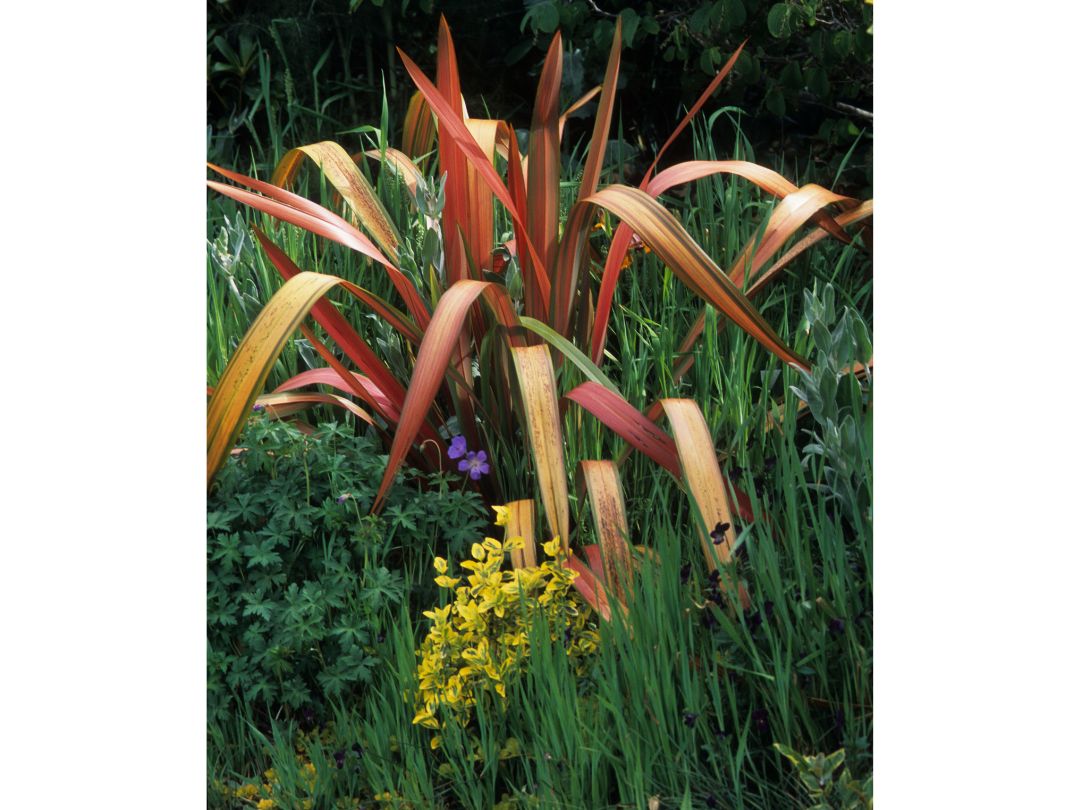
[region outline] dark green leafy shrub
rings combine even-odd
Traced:
[[[473,541],[488,522],[478,495],[449,487],[449,476],[425,476],[407,471],[392,490],[382,516],[367,516],[386,459],[373,442],[332,423],[320,425],[317,436],[306,436],[291,426],[257,415],[251,419],[239,444],[247,449],[224,466],[208,499],[208,686],[210,719],[225,718],[239,699],[274,714],[321,706],[327,698],[347,698],[367,683],[376,664],[378,640],[390,621],[388,611],[401,603],[405,590],[401,568],[411,563],[428,568],[432,553],[461,553],[465,540]]]
[[[581,49],[587,85],[603,71],[603,60],[612,40],[616,14],[623,17],[623,72],[630,92],[622,100],[624,118],[644,128],[645,141],[664,136],[650,128],[661,120],[655,110],[665,108],[664,98],[690,103],[745,38],[748,42],[721,94],[725,103],[736,104],[753,116],[746,124],[760,152],[791,148],[801,165],[810,149],[823,174],[837,173],[849,148],[857,146],[847,164],[849,184],[872,186],[870,142],[861,132],[872,139],[872,5],[860,0],[674,0],[665,3],[579,0],[526,0],[521,29],[532,35],[535,49],[545,48],[557,27],[571,50]],[[523,59],[529,51],[513,47],[510,52]],[[771,144],[779,136],[780,140],[794,136],[796,142]]]

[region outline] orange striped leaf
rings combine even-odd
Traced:
[[[569,392],[566,398],[577,403],[635,448],[642,452],[678,479],[681,475],[675,444],[671,437],[631,405],[618,392],[613,392],[599,384],[591,381],[586,381]]]
[[[406,391],[381,360],[355,331],[341,313],[329,301],[320,301],[312,308],[312,315],[350,360],[375,382],[379,390],[393,405],[395,412],[399,411]],[[253,228],[256,237],[273,265],[286,280],[298,275],[301,271],[282,250],[275,245],[259,228]],[[354,295],[361,289],[349,285]],[[380,409],[381,414],[390,419],[385,410]]]
[[[465,125],[461,117],[455,113],[437,89],[409,57],[398,48],[398,53],[411,77],[435,111],[440,123],[440,153],[448,140],[459,147],[469,162],[507,210],[515,224],[518,237],[519,253],[528,252],[536,281],[541,293],[541,303],[546,311],[547,300],[550,295],[550,280],[539,253],[529,237],[526,224],[509,191]],[[523,241],[524,251],[520,250]]]
[[[583,488],[587,491],[595,530],[601,552],[606,583],[611,587],[619,600],[625,603],[630,595],[633,578],[633,567],[628,540],[629,530],[622,488],[616,465],[610,461],[583,460],[578,464]]]
[[[658,152],[653,162],[647,170],[641,185],[643,187],[647,184],[664,153],[702,108],[722,81],[732,69],[748,40],[744,40],[721,69],[711,81]]]
[[[356,393],[356,388],[332,368],[316,368],[304,371],[290,378],[274,389],[273,393],[290,392],[309,385],[325,385],[346,393]],[[360,396],[366,401],[373,402],[373,408],[391,423],[396,423],[400,414],[395,405],[385,395],[371,379],[358,372],[350,372],[349,376],[364,390],[365,394]]]
[[[561,419],[559,411],[557,391],[550,352],[546,344],[534,346],[512,347],[511,351],[515,366],[526,419],[526,428],[535,464],[538,485],[547,522],[553,536],[560,537],[564,552],[568,547],[569,530],[569,507]]]
[[[747,297],[752,297],[759,292],[770,282],[789,264],[811,246],[825,238],[828,234],[824,229],[819,227],[797,243],[772,265],[756,276],[747,292]],[[873,201],[869,200],[861,203],[856,207],[837,215],[835,221],[842,226],[853,224],[873,215]]]
[[[368,413],[350,400],[342,396],[313,392],[293,393],[267,393],[257,398],[255,404],[266,408],[270,415],[280,418],[286,414],[285,408],[289,406],[298,405],[297,410],[303,410],[319,404],[325,404],[337,406],[347,410],[369,424],[374,425],[374,421]]]
[[[606,208],[631,226],[671,270],[691,289],[785,362],[809,370],[808,362],[789,348],[743,294],[697,244],[670,212],[642,190],[614,184],[594,194],[578,205],[595,204]]]
[[[236,440],[253,405],[287,339],[298,327],[314,304],[328,291],[339,284],[341,280],[333,276],[304,272],[287,281],[258,315],[227,365],[208,404],[207,419],[207,483],[208,487]]]
[[[542,266],[548,269],[554,268],[558,241],[559,189],[561,162],[558,121],[559,115],[559,92],[561,83],[563,54],[560,33],[556,32],[549,45],[538,84],[532,117],[528,148],[529,153],[528,174],[528,202],[526,220],[528,235],[539,253]],[[532,272],[530,257],[526,253],[523,272]]]
[[[291,183],[304,156],[310,157],[352,210],[356,223],[367,229],[381,248],[392,256],[397,254],[400,237],[388,214],[371,185],[350,156],[340,145],[330,140],[294,148],[284,155],[272,174],[271,183],[287,189]]]
[[[747,275],[752,278],[770,258],[776,254],[786,240],[827,205],[835,203],[845,203],[853,206],[857,204],[852,198],[836,194],[816,184],[809,184],[787,195],[774,210],[765,228],[760,240],[755,239],[750,241],[736,260],[729,274],[732,283],[741,288]],[[844,241],[850,241],[849,237],[841,231]]]
[[[257,194],[213,181],[207,181],[208,186],[231,198],[285,221],[358,251],[383,265],[396,289],[402,297],[410,314],[422,329],[428,323],[429,316],[423,301],[411,283],[375,246],[364,234],[336,214],[304,198],[273,185],[240,175],[209,164],[214,171],[262,193]]]
[[[499,301],[508,297],[503,286],[494,283],[466,279],[455,283],[442,295],[422,340],[390,451],[387,464],[372,510],[379,509],[393,479],[422,426],[448,371],[453,354],[459,346],[458,338],[469,310],[482,293],[496,318],[500,319],[508,312],[512,313],[512,305],[507,301]],[[514,327],[512,320],[500,324],[508,329]]]
[[[511,561],[513,568],[532,567],[537,567],[535,523],[535,507],[533,499],[524,499],[510,502],[505,505],[507,512],[507,520],[504,533],[504,541],[520,536],[523,540],[523,548],[511,551]]]
[[[699,406],[691,399],[663,399],[662,403],[676,442],[686,488],[694,503],[702,522],[699,526],[699,533],[707,565],[711,571],[717,569],[717,563],[726,563],[731,558],[731,547],[736,531],[725,483],[720,471],[713,445],[712,437]],[[749,604],[746,592],[739,583],[725,581],[725,586],[730,594]],[[711,533],[725,524],[728,526],[718,544]]]
[[[389,146],[385,151],[386,165],[399,176],[414,197],[416,193],[417,182],[423,180],[423,174],[413,161],[404,153]],[[383,153],[377,148],[353,155],[353,160],[358,160],[362,155],[376,160],[382,160]]]
[[[412,159],[417,159],[427,154],[433,147],[436,129],[436,123],[431,110],[422,94],[417,91],[411,96],[403,125],[402,144],[403,153]]]

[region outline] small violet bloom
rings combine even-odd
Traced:
[[[487,462],[487,457],[485,451],[471,452],[466,453],[466,458],[459,462],[458,467],[459,471],[468,472],[472,480],[479,480],[481,476],[490,472],[490,468]]]
[[[451,459],[455,459],[460,458],[465,455],[467,451],[466,440],[464,436],[459,435],[452,438],[448,452],[448,457]]]
[[[336,500],[338,504],[343,504],[344,502],[352,497],[351,493],[346,492],[338,496]]]

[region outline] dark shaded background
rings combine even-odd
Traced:
[[[399,2],[362,0],[268,0],[211,0],[208,4],[208,147],[212,158],[242,167],[271,164],[279,149],[328,138],[359,147],[359,135],[341,133],[364,124],[378,125],[385,83],[394,143],[413,87],[393,49],[400,46],[433,78],[438,17],[445,14],[455,41],[465,97],[472,116],[506,118],[517,128],[527,128],[540,64],[555,27],[562,29],[566,50],[563,92],[566,104],[602,80],[616,12],[624,14],[624,46],[616,111],[621,117],[624,138],[638,159],[629,164],[630,173],[641,171],[692,102],[743,39],[750,39],[746,51],[706,111],[734,103],[747,112],[742,121],[761,162],[801,175],[810,163],[813,178],[829,183],[852,144],[856,144],[838,188],[865,195],[871,185],[872,108],[872,7],[861,0],[826,0],[677,2],[661,5],[593,0]],[[569,128],[565,144],[569,147],[590,129],[589,110]],[[683,138],[669,154],[672,161],[689,157],[689,138]],[[720,143],[719,153],[728,154],[731,145]]]

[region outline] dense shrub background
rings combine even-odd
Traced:
[[[375,442],[333,423],[321,423],[317,436],[307,437],[292,426],[255,415],[239,442],[246,450],[223,468],[208,499],[208,710],[211,720],[223,720],[240,703],[264,708],[269,716],[289,716],[301,710],[321,714],[324,698],[356,698],[377,659],[375,650],[390,621],[388,611],[400,605],[404,595],[404,569],[429,565],[433,552],[460,554],[466,541],[472,542],[489,522],[477,494],[450,487],[448,479],[408,471],[391,493],[387,507],[378,518],[367,514],[386,460]]]
[[[820,173],[834,174],[850,147],[856,146],[843,180],[854,193],[871,186],[870,143],[873,122],[858,111],[872,111],[872,6],[861,0],[679,0],[664,4],[601,0],[493,0],[479,4],[470,1],[276,0],[211,0],[208,5],[208,116],[210,153],[233,163],[273,161],[265,152],[279,134],[287,147],[326,138],[378,120],[385,86],[392,121],[400,122],[412,87],[393,49],[400,46],[426,70],[433,70],[438,16],[444,13],[454,33],[466,99],[475,116],[487,109],[526,129],[541,59],[555,29],[562,29],[566,51],[564,96],[574,98],[601,80],[616,14],[623,13],[625,45],[619,95],[624,140],[639,154],[650,157],[668,134],[681,106],[692,102],[743,39],[750,41],[720,99],[748,112],[744,124],[756,148],[774,162],[798,160],[799,172],[811,160]],[[572,125],[567,144],[586,131],[583,123],[579,134]]]

